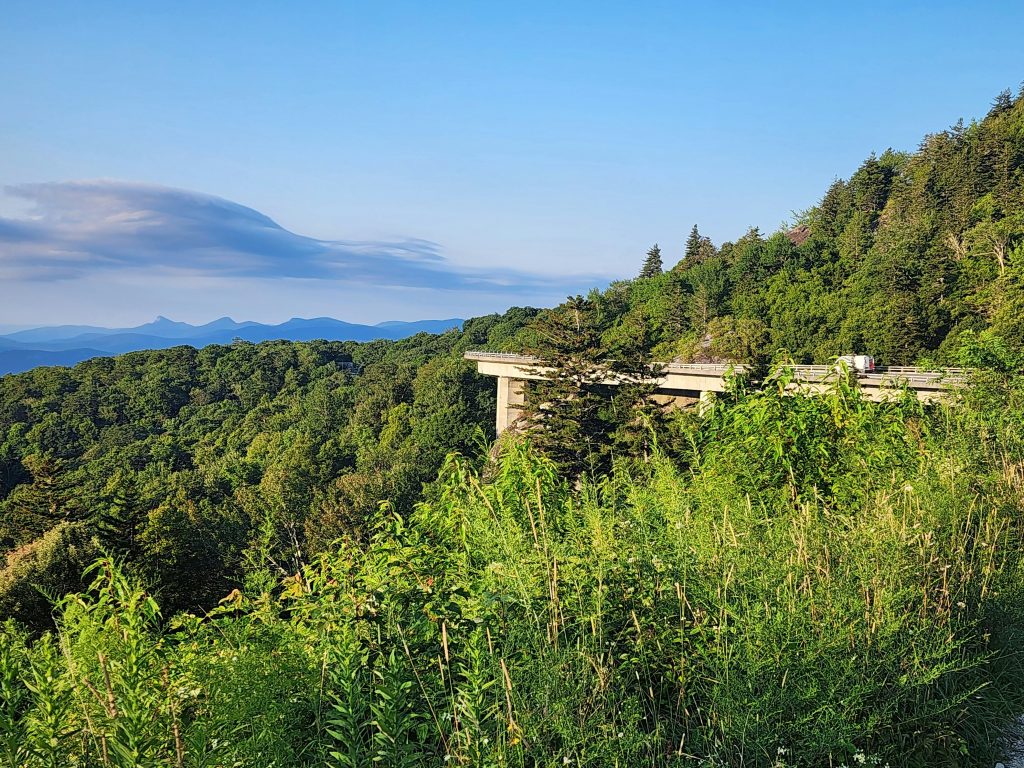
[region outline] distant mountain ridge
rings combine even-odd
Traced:
[[[159,316],[153,322],[129,328],[110,328],[82,325],[68,325],[34,328],[0,335],[0,375],[18,372],[40,365],[71,365],[92,357],[117,354],[146,349],[159,349],[182,345],[201,347],[213,344],[226,344],[238,339],[251,342],[278,340],[306,341],[317,339],[340,341],[369,341],[379,339],[400,339],[423,332],[440,333],[452,328],[461,328],[463,320],[459,318],[415,321],[387,321],[374,325],[354,324],[328,317],[294,318],[276,325],[249,321],[238,322],[228,316],[200,325],[194,325]]]

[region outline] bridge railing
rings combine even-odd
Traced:
[[[466,359],[485,359],[508,360],[539,360],[541,359],[533,356],[516,353],[481,351],[469,350],[464,355]]]
[[[856,372],[857,378],[866,383],[896,383],[904,381],[911,385],[928,386],[958,385],[965,381],[971,371],[963,368],[947,368],[936,370],[910,366],[885,366],[866,372]],[[653,363],[663,373],[687,373],[697,375],[720,377],[730,373],[743,373],[748,367],[742,364],[710,363],[670,363]],[[542,359],[534,356],[503,352],[469,351],[464,354],[466,359],[477,361],[488,361],[535,366],[545,364]],[[818,383],[835,376],[839,372],[835,365],[794,365],[793,370],[799,380]]]

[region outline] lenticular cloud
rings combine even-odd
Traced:
[[[486,272],[454,267],[444,259],[437,244],[425,240],[367,241],[321,240],[290,232],[260,212],[222,198],[179,189],[116,181],[101,180],[7,186],[6,193],[29,203],[26,218],[0,218],[0,277],[17,280],[62,280],[94,276],[107,272],[145,271],[218,277],[289,278],[344,281],[382,286],[459,290],[481,288],[513,293],[550,285],[550,279],[516,272]]]

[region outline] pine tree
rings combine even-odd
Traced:
[[[660,372],[647,358],[653,343],[653,325],[644,313],[636,313],[622,325],[614,343],[603,345],[594,302],[577,296],[545,314],[536,329],[541,342],[528,352],[544,360],[551,372],[547,380],[530,382],[526,395],[526,421],[533,444],[554,461],[569,479],[608,472],[616,451],[634,456],[651,454],[654,433],[662,431],[664,424],[660,407],[650,399]]]
[[[685,245],[684,259],[682,263],[690,265],[696,264],[716,255],[716,250],[710,238],[701,235],[696,224],[692,228]]]
[[[662,274],[663,270],[663,263],[659,246],[656,242],[648,252],[639,276],[642,279],[647,279]]]
[[[602,409],[610,399],[610,388],[602,382],[606,376],[606,353],[602,348],[593,301],[576,296],[541,316],[536,328],[538,344],[527,352],[544,360],[552,372],[546,380],[529,382],[525,407],[529,433],[534,445],[555,462],[568,477],[574,478],[599,471],[603,464],[603,442],[609,428],[602,416]]]
[[[1005,90],[996,95],[991,108],[988,114],[989,118],[995,116],[1012,109],[1014,101],[1010,88]]]
[[[3,535],[18,543],[23,543],[37,537],[58,523],[77,521],[80,509],[68,477],[68,468],[64,460],[48,452],[39,454],[31,454],[22,458],[22,464],[32,475],[32,482],[19,485],[10,496],[9,505],[10,513],[2,523]]]
[[[661,366],[649,359],[649,353],[655,342],[655,325],[647,312],[641,311],[628,315],[619,326],[615,342],[610,348],[610,359],[607,366],[617,381],[607,411],[610,431],[607,452],[647,459],[652,455],[656,441],[665,440],[667,425],[664,410],[652,397],[656,390],[655,382],[663,373]]]
[[[141,540],[145,520],[141,510],[138,491],[133,478],[121,470],[117,470],[107,483],[104,492],[103,504],[94,517],[93,523],[104,545],[114,553],[132,560],[138,558],[142,553]]]
[[[703,239],[696,224],[694,224],[688,237],[686,243],[684,256],[686,260],[695,260],[699,259],[702,241]]]

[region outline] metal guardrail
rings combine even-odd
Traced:
[[[691,363],[652,363],[665,371],[682,372],[720,376],[731,371],[742,372],[746,367],[741,364],[713,364]],[[512,363],[520,363],[524,365],[542,365],[546,362],[538,357],[513,353],[469,351],[464,354],[465,359],[477,361],[488,361]]]
[[[722,375],[730,372],[742,373],[747,367],[741,364],[712,364],[690,363],[671,363],[653,363],[662,369],[668,371],[689,373]]]
[[[533,356],[514,353],[495,352],[483,351],[471,351],[465,352],[464,357],[471,360],[482,359],[516,360],[533,361],[537,361],[541,359]]]

